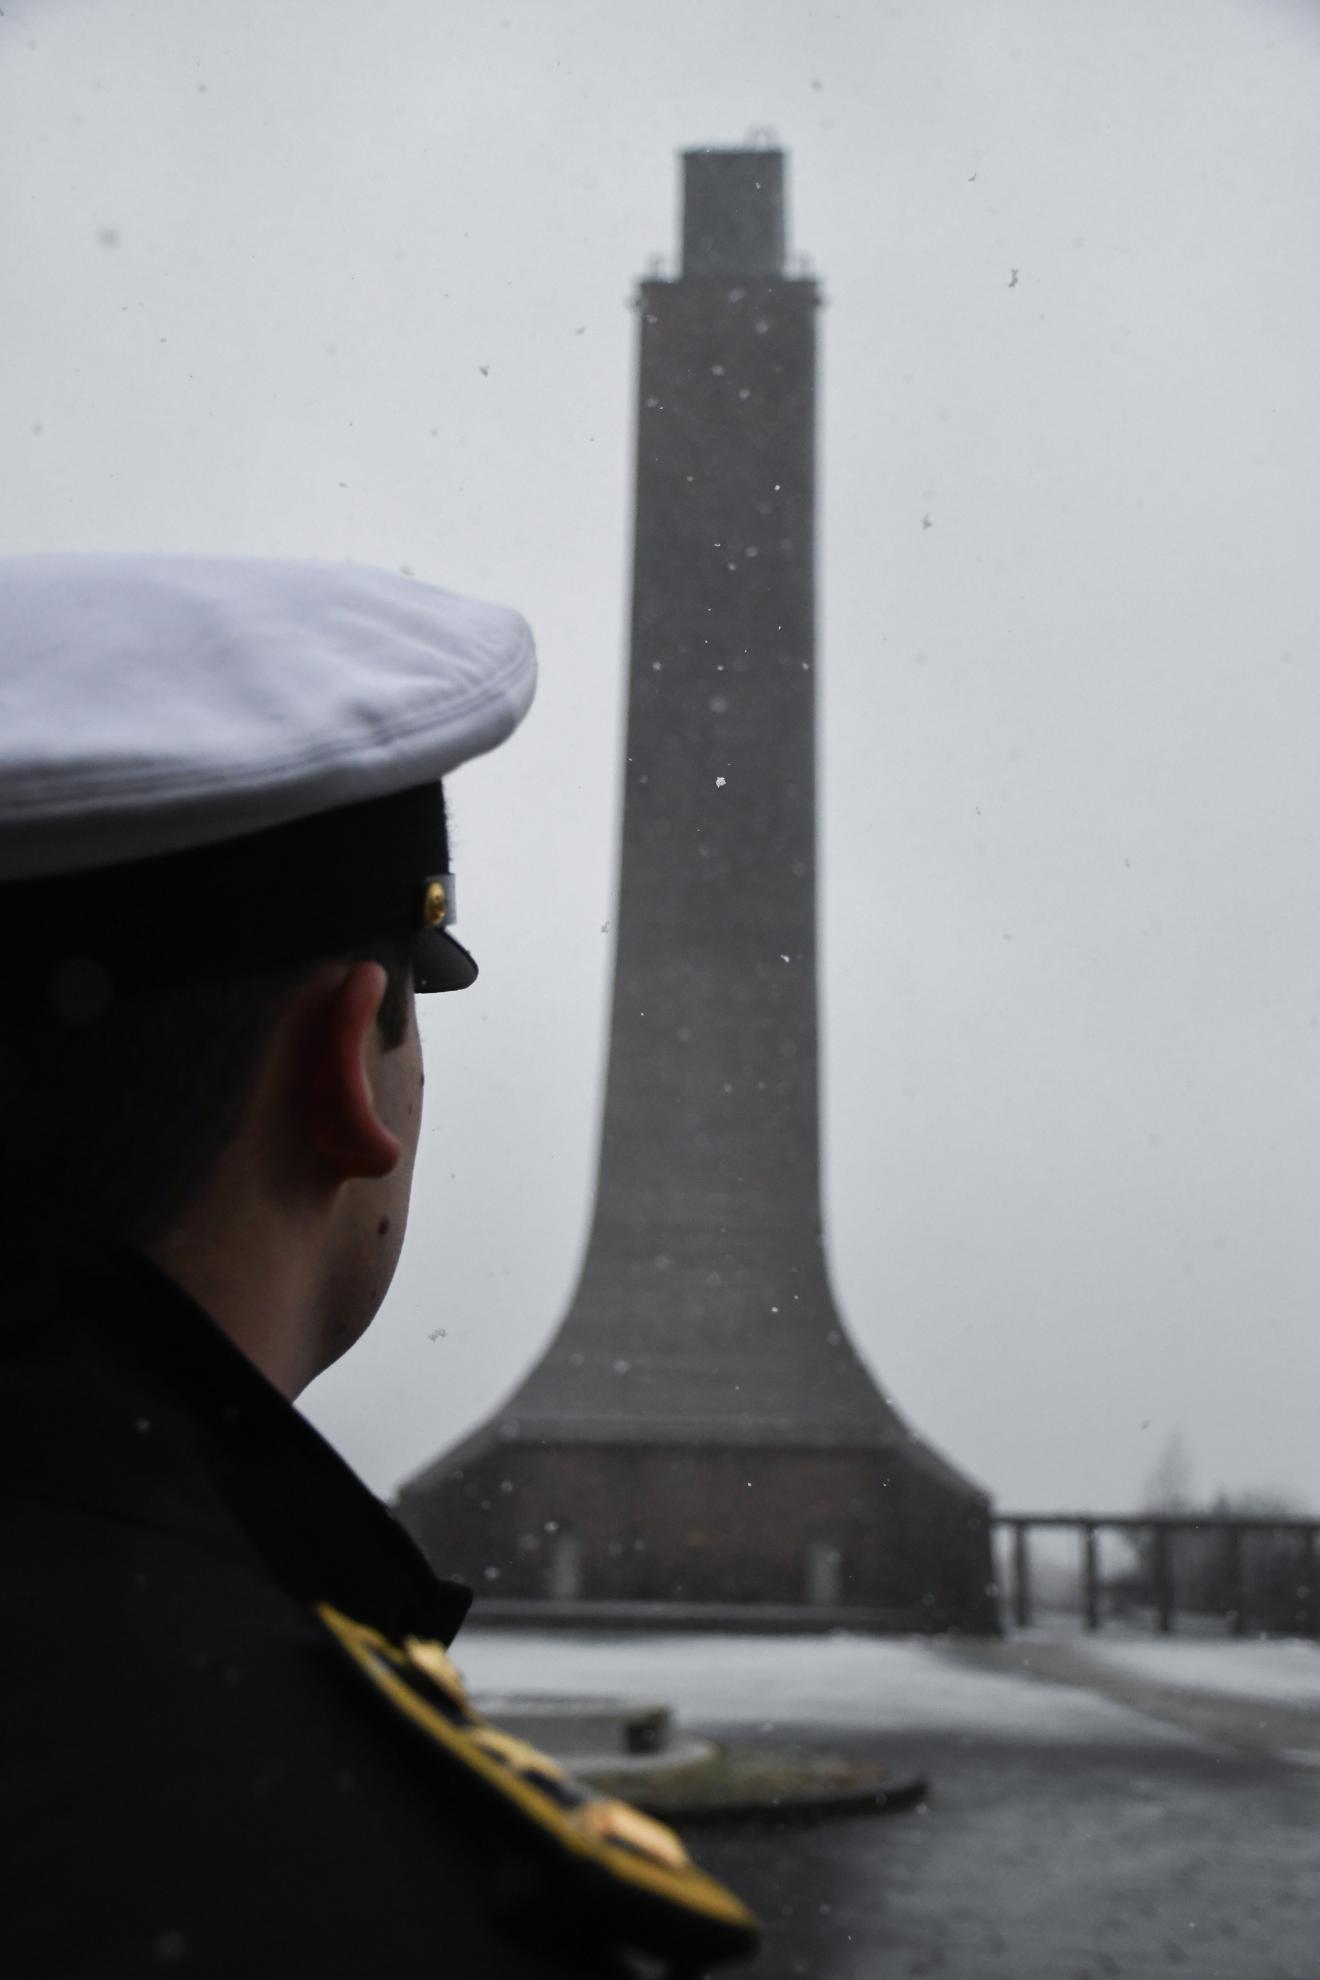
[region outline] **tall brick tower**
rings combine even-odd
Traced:
[[[439,1569],[474,1581],[488,1611],[549,1603],[583,1616],[656,1601],[867,1622],[873,1626],[994,1628],[987,1500],[906,1428],[860,1363],[832,1300],[819,1210],[815,910],[814,396],[817,284],[784,272],[784,154],[758,148],[686,154],[682,274],[642,283],[630,699],[612,1028],[595,1217],[570,1313],[542,1360],[492,1420],[404,1487],[399,1510]]]

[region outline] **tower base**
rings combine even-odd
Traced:
[[[471,1583],[495,1622],[534,1621],[540,1605],[546,1622],[724,1628],[852,1627],[899,1632],[996,1633],[999,1623],[993,1585],[989,1502],[915,1440],[902,1449],[722,1443],[550,1442],[506,1438],[493,1424],[401,1492],[397,1510],[437,1571]]]

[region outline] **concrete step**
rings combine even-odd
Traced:
[[[687,1740],[676,1742],[672,1709],[663,1703],[614,1698],[516,1693],[512,1694],[483,1694],[473,1699],[476,1708],[496,1725],[571,1766],[580,1767],[585,1761],[654,1763],[658,1758],[668,1760],[681,1747],[685,1762],[693,1757],[691,1749],[704,1743]]]

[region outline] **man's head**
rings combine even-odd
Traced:
[[[298,1388],[357,1339],[384,1297],[402,1244],[420,1119],[421,1067],[410,954],[398,943],[371,958],[331,961],[205,983],[133,991],[84,1016],[32,1012],[0,1040],[0,1218],[7,1231],[51,1247],[88,1235],[138,1248],[175,1270],[220,1320],[230,1318],[212,1280],[217,1271],[233,1291],[270,1242],[306,1285],[305,1320],[281,1346],[279,1365],[253,1354],[282,1385]],[[249,1326],[230,1326],[250,1353],[261,1344]],[[206,1257],[208,1278],[204,1289],[189,1266]],[[259,1295],[254,1320],[267,1317]]]
[[[18,714],[0,741],[0,898],[11,963],[0,993],[0,1222],[43,1232],[92,1231],[145,1249],[173,1272],[282,1387],[293,1392],[357,1337],[384,1296],[402,1238],[420,1119],[421,1069],[413,990],[466,987],[476,967],[450,936],[454,892],[439,775],[508,734],[530,701],[535,658],[518,616],[380,573],[210,560],[72,558],[0,561],[0,692]]]

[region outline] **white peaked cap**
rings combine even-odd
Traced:
[[[519,614],[392,573],[343,565],[202,556],[59,554],[0,559],[0,882],[43,879],[199,848],[433,782],[506,739],[526,713],[534,692],[536,665],[531,631]]]

